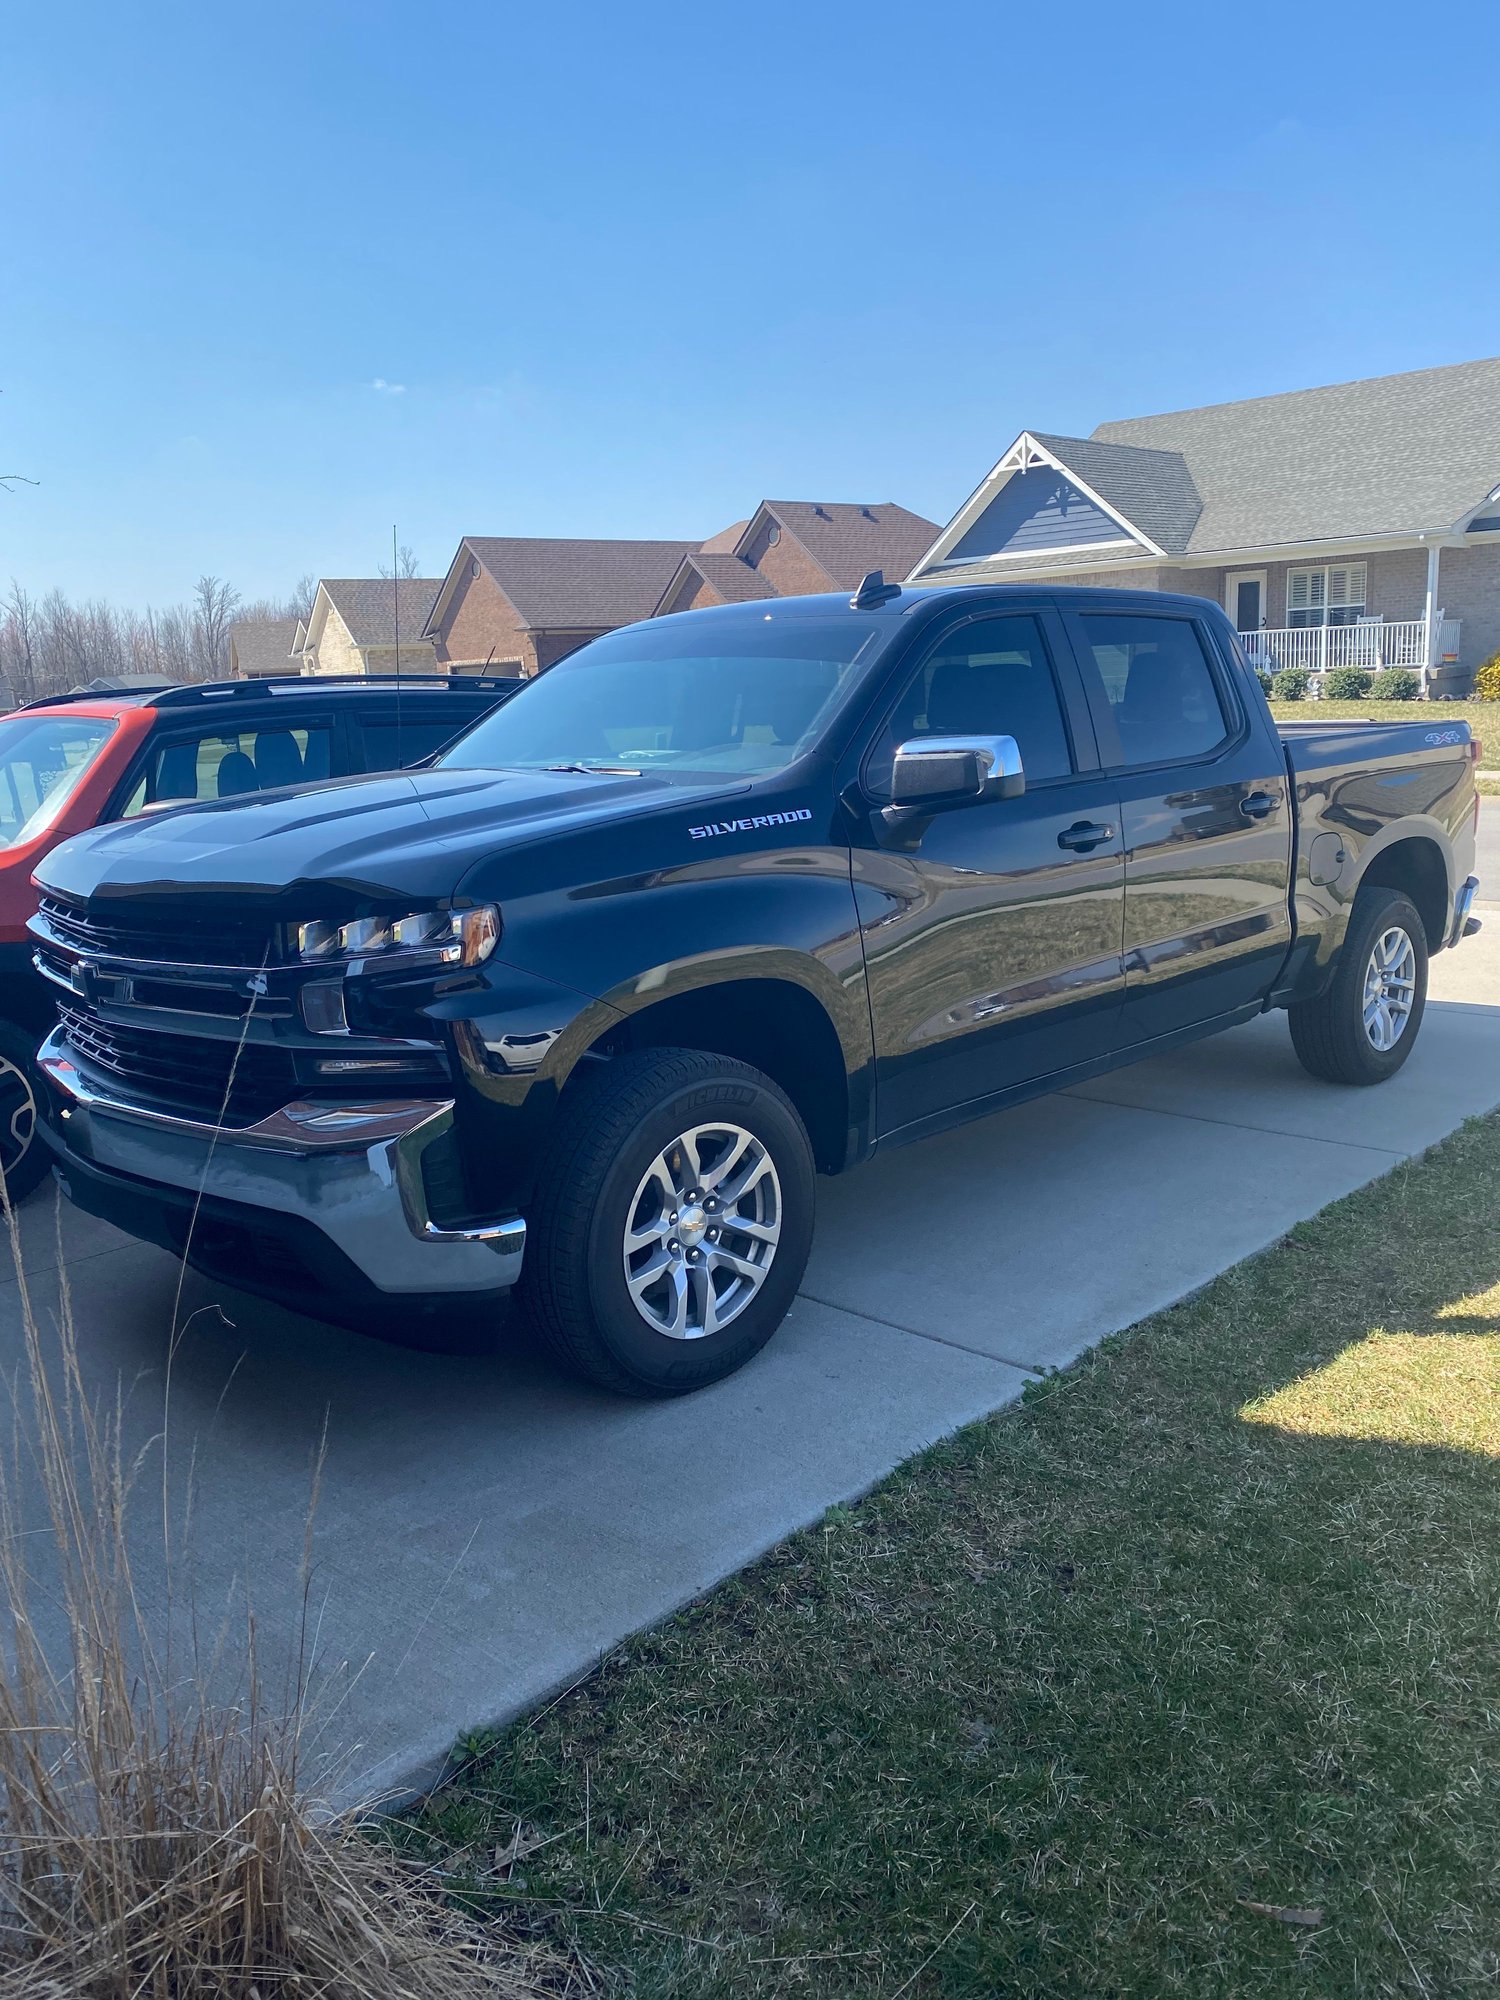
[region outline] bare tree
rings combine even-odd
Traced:
[[[223,580],[206,574],[196,583],[193,600],[196,614],[197,662],[202,679],[216,678],[227,669],[227,633],[234,611],[240,601],[239,593]]]
[[[390,580],[394,577],[404,580],[417,577],[420,573],[419,559],[409,546],[402,544],[397,551],[394,571],[390,565],[382,565],[379,570],[380,577]]]
[[[4,626],[0,630],[0,654],[6,680],[21,701],[33,700],[37,693],[37,613],[34,601],[17,580],[12,579],[10,593],[0,608],[4,613]]]

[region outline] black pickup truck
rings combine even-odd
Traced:
[[[1476,743],[1429,708],[1407,723],[1277,727],[1227,619],[1205,600],[1141,592],[1003,587],[898,590],[874,576],[856,594],[727,606],[644,623],[597,640],[538,679],[423,769],[175,810],[73,839],[41,864],[36,963],[57,988],[61,1021],[40,1052],[46,1132],[72,1200],[244,1287],[359,1326],[395,1303],[410,1321],[517,1286],[559,1356],[596,1382],[637,1394],[685,1391],[738,1368],[770,1337],[792,1302],[812,1239],[815,1173],[1283,1007],[1306,1068],[1347,1085],[1382,1082],[1407,1058],[1421,1023],[1429,957],[1472,929]]]

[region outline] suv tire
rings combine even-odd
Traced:
[[[601,1065],[565,1092],[533,1204],[520,1297],[550,1349],[572,1372],[618,1393],[640,1396],[679,1395],[723,1378],[747,1362],[780,1326],[801,1281],[812,1238],[816,1175],[808,1135],[791,1101],[770,1078],[743,1062],[691,1049],[657,1048],[628,1053]]]
[[[1375,1085],[1394,1075],[1409,1057],[1421,1024],[1427,991],[1428,949],[1422,918],[1409,898],[1397,890],[1371,886],[1357,893],[1333,978],[1321,995],[1288,1008],[1293,1047],[1304,1068],[1315,1077],[1350,1085]]]

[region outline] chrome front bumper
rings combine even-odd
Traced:
[[[450,1229],[434,1223],[427,1209],[421,1154],[452,1126],[453,1101],[424,1099],[351,1104],[292,1103],[249,1128],[221,1128],[117,1100],[81,1074],[60,1029],[43,1044],[36,1060],[54,1100],[49,1117],[63,1151],[89,1166],[189,1193],[208,1196],[304,1221],[325,1235],[379,1290],[393,1294],[478,1293],[511,1287],[520,1277],[526,1234],[525,1220],[513,1217],[475,1228]]]

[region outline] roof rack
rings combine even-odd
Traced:
[[[403,674],[399,675],[269,675],[238,680],[180,685],[157,695],[146,697],[154,706],[175,708],[205,701],[252,699],[259,691],[284,696],[291,694],[314,696],[321,688],[340,687],[382,690],[413,688],[475,688],[485,691],[509,689],[517,684],[514,676],[455,676],[432,674]]]
[[[143,690],[75,689],[37,697],[20,704],[6,713],[15,714],[38,708],[88,702],[111,701],[137,704],[154,700],[158,697],[152,692]]]

